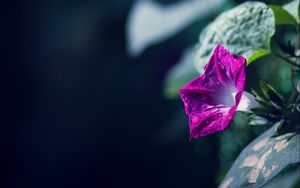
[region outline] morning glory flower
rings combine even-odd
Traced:
[[[189,117],[190,138],[196,138],[218,132],[223,131],[229,127],[237,110],[249,111],[250,108],[256,107],[258,103],[255,100],[254,96],[244,91],[245,87],[246,71],[246,59],[241,56],[233,55],[222,46],[218,45],[215,49],[209,61],[204,68],[204,73],[190,82],[179,91],[182,100],[184,104],[185,112]]]

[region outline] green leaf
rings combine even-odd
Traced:
[[[300,1],[299,0],[295,0],[291,2],[284,5],[283,8],[289,12],[297,21],[299,23],[300,23],[300,19],[299,6]]]
[[[273,10],[275,17],[275,21],[276,25],[293,24],[297,24],[297,20],[286,10],[280,6],[274,5],[269,5],[269,7]]]
[[[300,186],[297,181],[299,181],[300,179],[300,164],[296,165],[291,169],[284,170],[264,186],[264,188],[270,188],[279,187],[286,188],[284,187],[293,188],[299,188]]]
[[[248,64],[261,57],[266,55],[270,53],[270,51],[266,50],[258,50],[256,51],[252,54],[249,56],[248,60]]]
[[[195,58],[194,61],[198,70],[201,71],[208,60],[217,44],[221,44],[231,52],[238,55],[241,55],[248,60],[248,64],[260,57],[269,53],[270,53],[270,38],[275,34],[275,21],[273,11],[265,4],[261,2],[246,2],[232,9],[221,14],[210,24],[204,29],[200,35]]]
[[[294,164],[300,162],[300,134],[292,133],[292,132],[284,134],[274,137],[277,127],[281,125],[282,121],[279,123],[277,123],[272,127],[252,142],[242,151],[232,166],[224,179],[219,187],[261,187],[271,180],[271,179],[289,165]]]
[[[179,96],[179,89],[181,88],[194,78],[199,75],[193,63],[194,53],[194,49],[188,49],[183,55],[179,62],[172,67],[167,74],[164,83],[164,94],[166,98],[174,98]]]
[[[300,2],[298,2],[298,20],[300,20]]]
[[[269,109],[261,107],[257,108],[254,108],[250,110],[256,115],[260,116],[269,120],[270,121],[275,122],[281,119],[281,111],[274,109]]]
[[[255,91],[256,90],[251,89],[251,93],[254,94],[256,101],[260,103],[259,104],[263,106],[264,107],[268,108],[272,108],[272,105],[269,103],[267,97],[266,99],[264,95],[257,94],[259,93]]]
[[[151,46],[161,43],[174,36],[180,32],[185,28],[189,26],[197,20],[204,21],[202,20],[210,16],[214,13],[219,11],[222,7],[225,4],[226,0],[200,0],[179,1],[169,5],[164,5],[156,1],[146,0],[137,0],[133,5],[129,13],[127,22],[126,26],[127,42],[127,50],[129,54],[133,57],[137,57],[142,54],[145,49]]]
[[[263,117],[254,115],[255,116],[249,117],[250,121],[249,120],[249,125],[258,126],[260,126],[268,124],[268,120]]]
[[[279,108],[283,107],[284,103],[284,100],[281,94],[278,93],[272,86],[261,81],[260,83],[260,87],[262,91],[265,96],[271,103],[275,108]]]

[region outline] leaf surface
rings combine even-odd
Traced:
[[[274,125],[268,130],[248,145],[240,154],[232,166],[224,179],[220,185],[221,188],[228,187],[260,187],[264,185],[269,181],[276,175],[286,167],[290,164],[299,163],[300,161],[300,135],[295,133],[288,133],[278,136],[274,136],[276,132],[277,127],[281,125],[280,121]]]
[[[247,59],[248,64],[260,57],[269,53],[270,53],[270,39],[275,32],[275,21],[273,12],[267,5],[261,2],[246,2],[232,9],[221,14],[210,24],[206,27],[200,35],[197,49],[194,61],[199,72],[203,72],[203,67],[208,61],[216,45],[221,44],[232,53],[239,55],[241,55]]]

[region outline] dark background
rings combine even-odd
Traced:
[[[169,101],[164,98],[162,92],[164,75],[169,67],[176,62],[187,45],[195,43],[199,31],[197,23],[167,42],[149,49],[141,57],[134,59],[127,56],[125,26],[128,13],[134,1],[117,0],[103,1],[64,1],[31,1],[5,4],[2,9],[6,26],[2,36],[4,57],[8,63],[4,65],[5,78],[3,88],[11,91],[4,99],[9,115],[4,115],[4,147],[9,152],[3,152],[5,171],[4,187],[111,187],[211,187],[215,185],[215,175],[217,167],[217,158],[213,157],[217,143],[214,136],[205,138],[202,144],[206,149],[202,151],[194,150],[199,141],[189,142],[187,125],[188,121],[183,112],[181,101]],[[165,0],[160,2],[166,4],[174,2]],[[178,114],[174,120],[174,114]]]
[[[207,19],[205,23],[195,23],[164,43],[149,48],[138,58],[134,59],[129,57],[126,51],[126,39],[125,26],[129,11],[134,2],[133,0],[113,0],[101,1],[97,0],[73,1],[61,0],[59,1],[25,1],[19,2],[11,1],[2,5],[1,17],[2,74],[3,113],[2,134],[1,138],[4,146],[2,151],[4,175],[3,187],[45,188],[62,187],[184,187],[216,187],[219,164],[218,152],[219,144],[216,135],[206,137],[190,142],[188,132],[188,120],[183,111],[182,103],[178,100],[168,100],[163,97],[163,79],[168,69],[179,60],[182,53],[187,47],[196,43],[201,30],[213,17]],[[175,0],[160,0],[159,2],[166,5],[175,2]]]

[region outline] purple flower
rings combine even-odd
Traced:
[[[190,82],[179,91],[181,98],[184,103],[185,111],[189,117],[190,137],[191,139],[222,131],[228,128],[233,119],[235,113],[241,100],[245,86],[246,72],[246,61],[243,57],[234,55],[229,52],[222,46],[218,45],[215,49],[213,54],[204,69],[204,73]],[[242,103],[250,103],[247,100]]]

